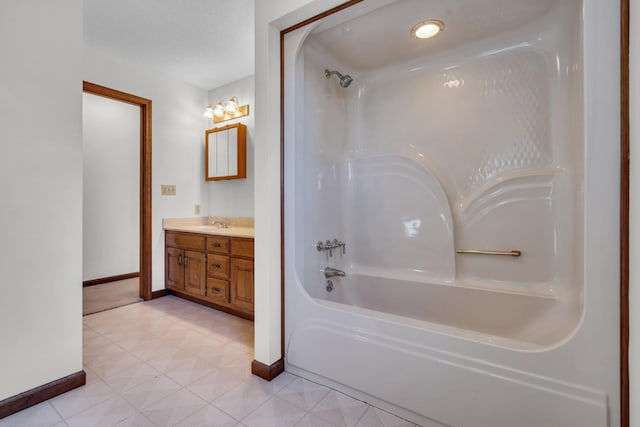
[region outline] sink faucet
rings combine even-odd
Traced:
[[[214,220],[211,225],[215,228],[217,224],[218,226],[218,228],[228,228],[228,226],[225,222],[216,220]]]
[[[323,270],[325,278],[340,277],[344,277],[347,275],[344,271],[336,269],[329,267],[327,267]]]

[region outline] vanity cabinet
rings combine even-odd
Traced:
[[[254,309],[254,242],[252,238],[244,238],[171,231],[165,231],[165,276],[166,288],[178,295],[252,320]]]
[[[206,288],[206,277],[205,273],[206,263],[206,254],[204,251],[204,239],[198,235],[186,234],[177,235],[173,234],[167,236],[167,243],[165,264],[166,268],[166,286],[170,289],[188,292],[197,295],[204,295]]]

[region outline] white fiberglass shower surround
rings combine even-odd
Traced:
[[[284,39],[285,302],[285,358],[287,370],[334,387],[425,426],[518,427],[605,427],[619,424],[617,308],[617,268],[607,277],[589,263],[606,258],[617,262],[617,248],[602,240],[611,225],[589,212],[609,200],[615,209],[617,198],[600,192],[599,181],[616,172],[617,150],[605,150],[598,138],[616,127],[594,112],[607,105],[617,106],[617,85],[595,84],[599,55],[592,50],[606,48],[605,39],[617,41],[617,26],[598,25],[598,2],[573,0],[368,0],[288,33]],[[442,31],[431,39],[418,39],[411,31],[416,24],[434,19]],[[597,26],[599,40],[586,30]]]

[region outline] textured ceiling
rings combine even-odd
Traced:
[[[84,38],[87,45],[122,59],[127,62],[155,69],[177,79],[188,82],[208,90],[250,75],[254,74],[254,0],[84,0]]]

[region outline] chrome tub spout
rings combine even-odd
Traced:
[[[330,267],[326,267],[324,270],[324,277],[328,279],[334,277],[344,277],[347,275],[344,271],[336,269]]]

